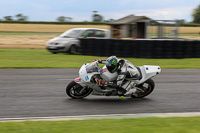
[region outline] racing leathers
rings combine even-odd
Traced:
[[[116,80],[108,83],[104,82],[105,83],[110,87],[116,88],[118,91],[119,96],[122,96],[128,94],[130,89],[133,87],[135,87],[135,84],[138,82],[140,74],[136,67],[131,63],[127,60],[119,59],[117,59],[117,71],[116,69],[117,75]],[[107,60],[98,60],[99,64],[100,63],[106,64],[107,62]],[[102,85],[104,85],[103,83]],[[129,79],[131,80],[128,80]]]

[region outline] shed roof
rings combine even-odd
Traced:
[[[149,20],[153,20],[145,16],[136,16],[132,14],[130,15],[129,15],[125,17],[121,18],[117,20],[115,20],[109,23],[110,25],[119,24],[129,24],[135,22]]]

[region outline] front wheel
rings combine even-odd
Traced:
[[[148,80],[141,84],[137,86],[137,90],[136,93],[131,96],[133,98],[141,98],[145,97],[151,93],[154,89],[155,85],[154,81],[152,79],[148,79]]]
[[[78,50],[76,46],[74,45],[73,44],[70,48],[69,53],[72,54],[77,54]]]
[[[70,97],[74,98],[75,99],[81,99],[89,95],[92,91],[92,89],[88,87],[83,87],[75,82],[73,80],[66,88],[66,94]]]

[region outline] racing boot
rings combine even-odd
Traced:
[[[123,87],[118,87],[118,94],[120,97],[124,97],[126,92],[127,92],[127,90],[122,88]]]

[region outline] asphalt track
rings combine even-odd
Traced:
[[[72,99],[66,96],[65,89],[68,83],[78,76],[78,69],[0,69],[0,118],[8,118],[31,117],[67,116],[92,115],[123,114],[153,113],[192,112],[200,112],[200,69],[195,70],[169,69],[162,70],[161,74],[154,78],[156,83],[156,87],[153,93],[147,97],[142,99],[137,99],[127,98],[123,99],[118,97],[94,96],[89,96],[84,99]]]

